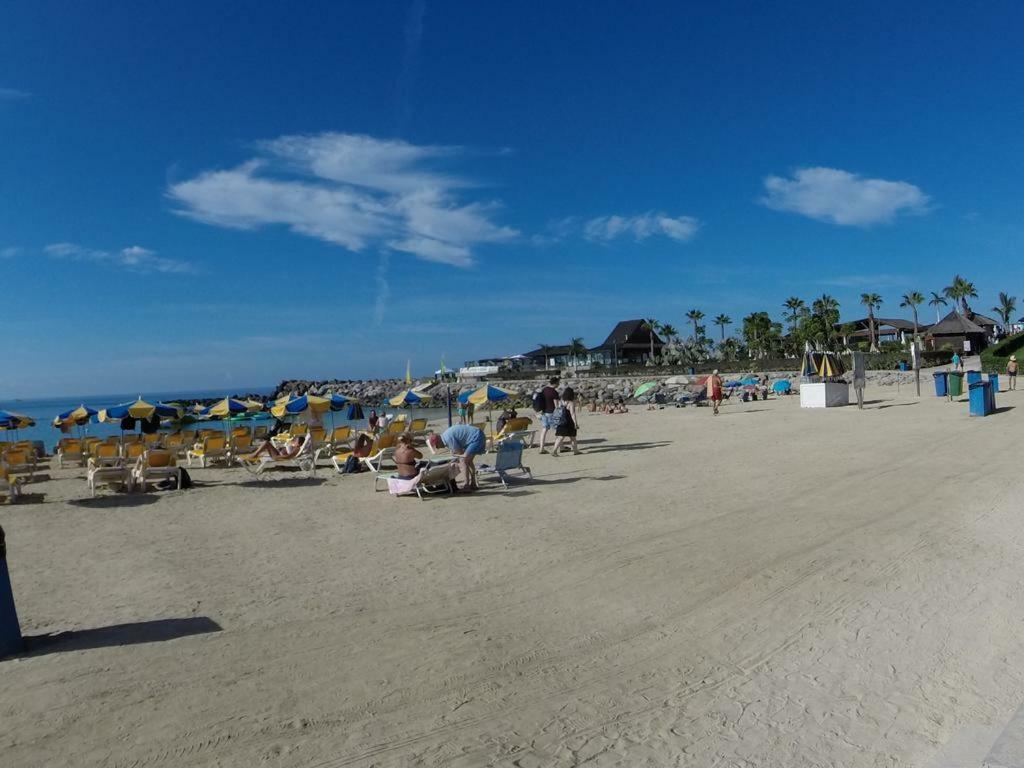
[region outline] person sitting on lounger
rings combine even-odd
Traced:
[[[283,447],[279,448],[269,439],[265,441],[253,452],[243,457],[246,461],[257,461],[261,455],[265,455],[274,460],[286,460],[295,458],[301,451],[305,440],[305,436],[298,436],[290,439],[285,443]]]
[[[413,446],[413,438],[407,434],[401,434],[396,441],[396,446],[393,457],[397,467],[397,477],[404,480],[413,479],[419,474],[418,460],[422,459],[422,453]]]

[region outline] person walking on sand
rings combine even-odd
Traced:
[[[719,372],[716,368],[707,379],[706,384],[706,393],[713,406],[713,414],[718,416],[720,406],[723,399],[723,379],[719,376]]]
[[[1016,385],[1018,366],[1016,355],[1015,354],[1010,356],[1006,369],[1009,385],[1009,390],[1016,390]]]
[[[556,437],[553,447],[553,456],[558,456],[562,447],[563,441],[569,439],[574,455],[580,455],[577,440],[578,423],[574,389],[567,387],[562,391],[560,412],[561,416],[556,427]]]
[[[552,377],[548,385],[541,390],[540,395],[543,402],[543,409],[540,413],[541,427],[539,453],[543,454],[547,452],[545,442],[549,430],[557,429],[557,424],[553,415],[559,402],[559,396],[556,388],[561,380],[557,377]]]
[[[958,353],[954,352],[951,363],[954,371],[958,371],[962,370],[963,366],[962,359]]]

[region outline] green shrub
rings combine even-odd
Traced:
[[[1005,371],[1010,355],[1019,354],[1024,347],[1024,333],[1019,333],[1011,336],[983,351],[981,355],[981,366],[983,371],[1001,373]]]

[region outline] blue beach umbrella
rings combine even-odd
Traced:
[[[742,386],[745,384],[740,380],[734,380],[725,383],[724,386],[727,388],[733,388]]]
[[[791,382],[787,380],[777,380],[772,386],[773,391],[778,394],[789,393],[792,388]]]
[[[429,396],[418,393],[412,389],[408,389],[391,398],[387,402],[394,407],[400,407],[404,405],[408,405],[412,406],[425,404],[430,399]]]
[[[98,411],[83,404],[76,408],[61,413],[56,416],[53,421],[53,426],[57,427],[66,422],[70,421],[79,426],[82,426],[92,420],[98,415]]]

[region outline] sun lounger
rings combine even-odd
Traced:
[[[82,466],[85,461],[85,454],[84,447],[81,440],[72,438],[65,438],[60,441],[57,447],[56,455],[59,468],[64,468],[65,462],[75,462],[78,466]]]
[[[36,468],[35,454],[30,454],[24,450],[8,450],[4,455],[0,463],[10,475],[28,475],[28,481],[31,482]]]
[[[231,457],[235,457],[248,454],[254,450],[252,438],[247,432],[243,435],[233,435],[230,448]]]
[[[125,466],[130,466],[141,457],[148,447],[143,442],[128,442],[122,448],[122,455]]]
[[[478,468],[478,474],[496,474],[504,487],[508,488],[508,472],[517,471],[526,476],[532,477],[529,467],[522,466],[522,458],[524,444],[517,440],[508,440],[498,446],[494,465],[481,464]]]
[[[389,493],[394,496],[409,495],[415,493],[422,501],[424,494],[452,493],[455,488],[455,482],[458,472],[458,464],[453,462],[438,464],[432,464],[422,469],[416,477],[411,479],[401,479],[393,475],[386,478]]]
[[[86,480],[92,496],[95,497],[97,488],[101,485],[118,488],[123,488],[129,491],[132,490],[132,474],[130,468],[123,466],[93,466],[88,469]]]
[[[315,477],[316,469],[316,460],[312,447],[312,440],[309,435],[305,435],[296,455],[288,458],[277,458],[267,455],[262,455],[254,459],[247,456],[238,458],[239,463],[252,473],[258,476],[274,469],[289,468],[296,468],[304,472],[311,477]]]
[[[17,499],[20,493],[20,478],[11,475],[4,469],[0,468],[0,496],[4,497],[8,503],[14,503]]]
[[[148,483],[173,477],[176,481],[176,487],[181,488],[181,469],[177,467],[174,455],[169,450],[157,449],[151,449],[140,456],[132,472],[132,482],[139,485],[144,493]]]
[[[379,472],[382,462],[393,458],[395,442],[399,435],[386,433],[377,435],[372,444],[368,456],[360,458],[360,462],[374,472]],[[335,468],[339,473],[343,472],[344,464],[353,453],[351,450],[334,455],[331,460]]]
[[[350,446],[352,439],[352,430],[350,426],[335,427],[326,440],[324,444],[320,446],[316,453],[317,458],[324,456],[341,453],[343,448]]]
[[[122,466],[123,463],[118,444],[103,442],[93,445],[88,462],[88,466],[90,469],[101,466]]]
[[[394,420],[389,423],[385,431],[385,434],[394,435],[399,435],[406,431],[407,423],[403,420]]]
[[[492,449],[504,442],[510,440],[517,440],[526,444],[532,447],[535,438],[536,430],[529,429],[533,421],[528,417],[518,417],[509,420],[503,425],[502,429],[489,440]]]
[[[201,467],[206,467],[208,462],[219,461],[230,461],[230,456],[225,436],[221,434],[205,437],[186,453],[187,463],[191,467],[193,458],[198,459]]]

